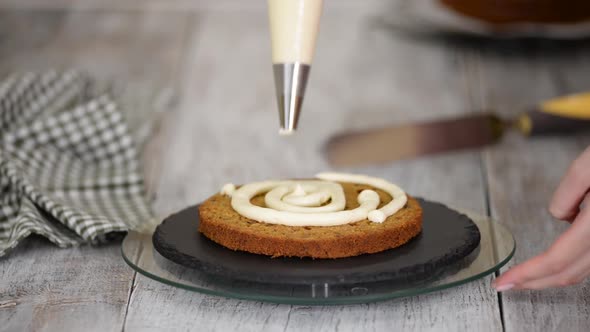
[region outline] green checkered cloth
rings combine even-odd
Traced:
[[[101,243],[150,219],[152,214],[146,198],[136,149],[125,120],[114,98],[107,94],[95,95],[89,92],[92,80],[76,72],[48,72],[41,74],[31,73],[12,76],[0,82],[0,256],[4,255],[26,237],[33,233],[44,236],[59,247],[77,246],[86,243]]]

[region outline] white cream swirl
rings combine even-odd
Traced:
[[[397,186],[385,180],[368,176],[339,173],[321,173],[315,176],[320,180],[274,181],[267,181],[251,183],[234,190],[230,184],[225,186],[221,193],[231,196],[231,204],[234,210],[244,217],[261,222],[294,226],[332,226],[346,224],[368,219],[373,222],[381,223],[388,217],[392,215],[405,206],[407,199],[405,192]],[[374,190],[363,190],[358,196],[359,207],[351,210],[344,210],[346,201],[342,186],[336,182],[345,182],[369,185],[382,190],[392,196],[392,201],[377,210],[380,203],[379,195]],[[265,193],[265,207],[255,206],[251,201],[253,197]]]

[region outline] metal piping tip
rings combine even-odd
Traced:
[[[296,130],[301,110],[304,95],[310,69],[309,65],[297,62],[293,63],[281,63],[273,65],[277,100],[278,106],[280,125],[279,133],[282,135],[290,135]]]
[[[280,128],[279,131],[279,135],[284,136],[289,136],[293,135],[295,131],[293,130]]]

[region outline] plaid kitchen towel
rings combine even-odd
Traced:
[[[131,229],[150,219],[152,213],[146,199],[136,149],[122,113],[114,99],[107,94],[97,95],[90,93],[92,81],[85,76],[75,72],[49,72],[41,74],[27,74],[11,76],[0,82],[0,256],[4,255],[32,232],[43,236],[60,247],[66,247],[89,243],[98,243],[108,240],[111,235]]]

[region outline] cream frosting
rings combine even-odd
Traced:
[[[380,223],[404,207],[407,201],[407,196],[401,188],[383,179],[361,175],[338,173],[321,173],[316,176],[317,180],[269,181],[257,182],[244,185],[237,189],[231,184],[226,184],[220,192],[231,197],[232,208],[242,216],[261,222],[291,226],[332,226],[346,224],[368,219],[373,222]],[[359,207],[349,210],[344,210],[346,201],[342,187],[338,182],[345,182],[369,185],[382,190],[392,196],[392,201],[377,210],[380,203],[379,195],[374,190],[363,190],[358,196]],[[260,207],[251,203],[252,198],[265,193],[265,203],[267,207]]]
[[[221,190],[220,193],[224,195],[229,196],[231,197],[233,193],[236,189],[235,185],[231,183],[228,183],[224,185]]]

